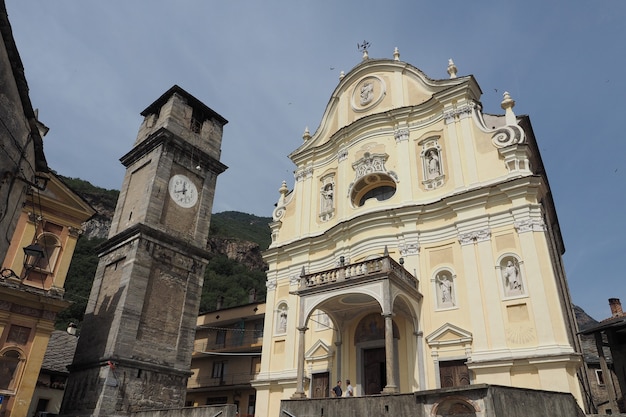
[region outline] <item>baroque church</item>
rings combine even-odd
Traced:
[[[289,155],[296,167],[293,188],[283,181],[271,224],[272,242],[264,257],[269,266],[267,274],[267,305],[260,372],[252,383],[257,391],[257,415],[279,416],[281,399],[328,397],[337,380],[350,380],[357,396],[385,393],[402,393],[483,383],[572,393],[582,407],[583,401],[577,375],[581,363],[572,306],[561,257],[565,250],[548,181],[528,116],[515,116],[512,96],[505,91],[501,105],[504,115],[484,114],[480,99],[482,92],[474,76],[458,76],[455,64],[449,60],[447,79],[435,80],[401,59],[396,48],[391,59],[372,59],[364,49],[363,60],[348,73],[342,73],[315,133],[305,130],[302,145]]]

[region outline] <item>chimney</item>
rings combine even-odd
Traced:
[[[608,300],[610,306],[612,317],[619,317],[624,315],[621,304],[620,299],[616,298],[611,298]]]
[[[224,300],[224,298],[223,296],[219,296],[217,297],[216,310],[218,310],[222,309],[223,304]]]

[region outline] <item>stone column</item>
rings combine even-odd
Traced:
[[[399,392],[396,382],[396,374],[395,376],[396,362],[393,340],[393,323],[392,319],[393,315],[392,313],[383,314],[385,321],[385,343],[386,365],[386,371],[387,383],[382,392],[390,394]]]
[[[306,398],[306,395],[304,391],[303,381],[304,379],[304,370],[305,348],[305,332],[309,329],[305,326],[296,328],[299,332],[298,345],[297,376],[297,385],[295,393],[292,396],[292,398]]]
[[[414,333],[415,337],[416,335],[417,361],[416,365],[418,369],[419,374],[419,390],[425,390],[426,385],[425,376],[425,363],[423,355],[423,331],[418,331]]]
[[[333,379],[337,380],[341,380],[342,366],[342,354],[341,356],[342,350],[342,340],[339,340],[335,342],[336,350],[336,359],[337,373],[335,378]],[[330,381],[333,382],[335,381]]]

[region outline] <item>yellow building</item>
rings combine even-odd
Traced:
[[[396,48],[392,59],[370,59],[364,49],[363,61],[338,80],[316,133],[304,132],[304,143],[289,156],[296,166],[293,189],[283,182],[271,225],[273,242],[264,257],[269,266],[267,274],[267,307],[261,371],[253,383],[257,390],[257,416],[278,416],[281,399],[326,396],[338,380],[350,379],[357,395],[406,392],[478,383],[484,383],[570,392],[583,404],[576,374],[580,365],[572,308],[561,258],[564,248],[549,186],[529,118],[513,114],[514,100],[505,92],[500,116],[483,113],[480,88],[473,76],[457,76],[457,68],[450,59],[447,79],[434,80],[401,59]]]
[[[251,417],[255,415],[256,392],[250,382],[257,376],[260,368],[265,308],[265,304],[253,302],[242,306],[223,309],[199,315],[197,325],[191,367],[193,374],[188,381],[187,387],[186,406],[194,406],[228,404],[235,404],[240,417]]]
[[[82,224],[96,212],[83,200],[66,186],[58,177],[50,173],[39,176],[46,179],[47,184],[44,189],[31,188],[15,229],[7,254],[2,263],[2,275],[0,279],[0,394],[2,401],[0,408],[0,416],[26,416],[30,405],[44,355],[57,313],[66,308],[70,304],[63,299],[65,279]],[[27,256],[25,248],[35,249],[35,256]]]

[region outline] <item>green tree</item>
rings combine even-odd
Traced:
[[[77,243],[66,279],[65,284],[65,299],[72,302],[69,308],[59,313],[56,318],[55,327],[61,330],[66,328],[71,321],[77,324],[82,322],[85,310],[90,293],[94,277],[98,263],[97,247],[107,240],[97,238],[89,239],[81,237]]]

